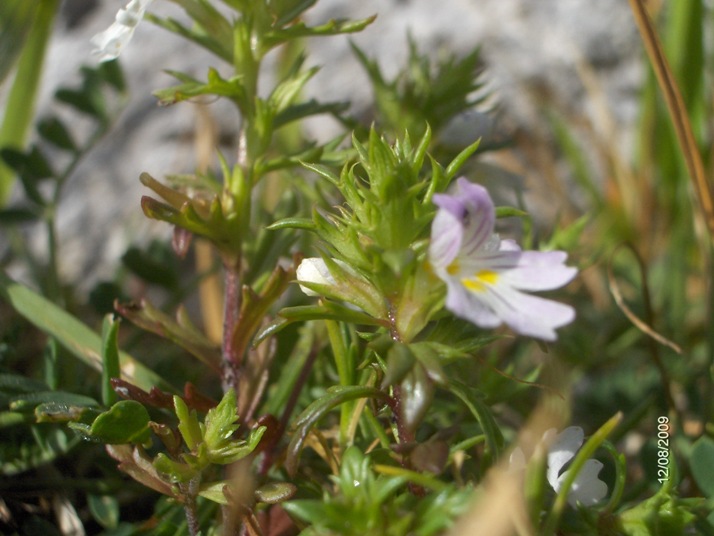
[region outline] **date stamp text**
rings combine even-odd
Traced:
[[[657,429],[657,473],[658,481],[661,485],[669,480],[669,459],[670,447],[669,443],[670,435],[670,427],[669,418],[666,416],[660,416],[657,420],[658,424]]]

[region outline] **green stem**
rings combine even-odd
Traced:
[[[353,365],[348,348],[339,323],[331,320],[325,320],[330,342],[335,360],[337,371],[341,386],[349,386],[353,384],[353,379],[352,375]],[[354,403],[343,403],[340,409],[341,413],[340,418],[340,444],[345,447],[349,442],[348,433],[351,417],[354,407]]]
[[[46,51],[55,17],[60,3],[59,0],[40,0],[33,25],[30,30],[24,49],[20,57],[17,71],[5,108],[5,113],[0,131],[0,147],[10,147],[21,149],[25,144],[28,132],[33,119],[35,105]],[[14,172],[0,162],[0,206],[4,206],[7,202],[14,180]]]
[[[382,426],[368,405],[363,413],[370,428],[380,441],[381,446],[385,449],[391,448],[391,443],[388,436],[385,432]]]
[[[48,207],[46,222],[46,229],[48,241],[48,268],[46,276],[46,283],[45,294],[47,298],[58,305],[62,306],[59,278],[58,244],[56,228],[55,206]]]

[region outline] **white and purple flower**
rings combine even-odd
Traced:
[[[446,307],[457,316],[484,328],[495,328],[504,322],[518,333],[549,341],[557,339],[555,329],[571,322],[575,315],[574,309],[567,305],[521,292],[551,290],[567,284],[577,273],[576,268],[564,265],[567,255],[561,251],[522,251],[513,240],[502,240],[494,233],[495,207],[486,189],[463,178],[459,178],[449,194],[434,194],[434,202],[439,208],[432,225],[429,259],[435,273],[447,286]]]
[[[131,0],[125,7],[117,12],[114,23],[106,30],[94,36],[91,40],[92,45],[95,47],[91,54],[97,56],[99,62],[103,62],[112,60],[118,57],[132,37],[136,27],[143,18],[144,15],[153,0]]]

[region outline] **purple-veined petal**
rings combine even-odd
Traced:
[[[486,270],[501,273],[518,267],[522,252],[518,251],[510,251],[496,250],[491,252],[484,252],[480,254],[467,257],[459,257],[459,264],[460,268],[459,273],[462,277],[470,277],[482,271]]]
[[[525,251],[520,254],[517,264],[503,274],[504,278],[515,288],[522,290],[530,290],[535,291],[556,289],[568,283],[577,275],[577,269],[563,264],[568,256],[564,252],[558,251],[541,252],[537,251]]]
[[[525,335],[551,341],[556,339],[555,329],[572,321],[575,314],[574,309],[567,305],[547,299],[529,295],[511,287],[502,281],[492,285],[486,285],[482,291],[469,291],[473,296],[516,332]]]
[[[457,180],[456,186],[457,194],[464,205],[466,212],[463,218],[463,228],[462,255],[467,256],[473,254],[483,246],[492,237],[495,223],[495,207],[487,191],[483,186],[472,183],[462,177]]]
[[[461,247],[463,232],[463,227],[460,219],[455,216],[452,212],[444,210],[439,210],[434,219],[432,225],[432,238],[429,250],[429,258],[433,267],[438,268],[448,267],[458,254]]]

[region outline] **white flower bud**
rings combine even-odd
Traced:
[[[296,277],[299,282],[314,283],[324,285],[335,285],[336,281],[330,273],[323,259],[319,258],[305,258],[300,264],[296,271]],[[318,293],[300,284],[301,289],[307,296],[318,296]],[[346,266],[342,261],[335,260],[336,263],[342,266]]]

